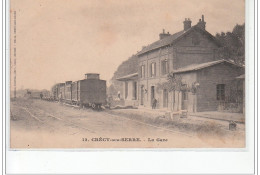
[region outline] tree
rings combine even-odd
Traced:
[[[179,110],[180,94],[180,92],[184,91],[189,92],[190,92],[195,95],[199,86],[199,83],[195,82],[194,81],[190,87],[188,84],[183,83],[182,78],[182,76],[178,74],[170,73],[169,73],[167,77],[167,81],[166,82],[157,84],[158,90],[162,90],[165,89],[169,91],[167,92],[173,92],[174,94],[176,90],[178,94],[177,106],[177,110]],[[172,110],[174,109],[172,108],[171,108]]]
[[[178,93],[177,110],[179,110],[179,95],[181,91],[185,90],[185,87],[183,83],[182,82],[182,78],[181,76],[177,74],[169,73],[167,76],[167,81],[162,83],[159,83],[157,86],[159,91],[160,90],[166,89],[169,92],[173,92],[174,94],[176,90]],[[172,108],[171,108],[172,110],[174,109]]]
[[[108,94],[113,95],[111,96],[116,96],[118,91],[122,92],[123,90],[123,82],[121,82],[117,80],[116,79],[120,77],[135,73],[137,73],[138,69],[138,59],[137,55],[133,55],[130,57],[125,61],[120,64],[114,74],[111,80],[110,79],[110,84],[111,84],[108,88]]]
[[[166,89],[169,91],[167,92],[177,91],[181,91],[183,83],[182,82],[182,77],[179,75],[171,73],[170,72],[167,76],[167,81],[162,83],[159,83],[157,87],[160,89]]]
[[[108,88],[108,94],[109,96],[113,96],[117,94],[118,91],[117,90],[112,83]]]
[[[227,33],[221,32],[220,34],[218,33],[217,32],[216,37],[219,42],[222,46],[219,50],[219,56],[223,59],[233,61],[238,64],[243,65],[245,64],[245,24],[239,25],[238,24],[233,28],[232,32],[225,32]]]

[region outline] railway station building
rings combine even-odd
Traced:
[[[138,101],[138,73],[133,73],[135,74],[129,74],[129,75],[118,78],[117,80],[125,82],[124,83],[124,87],[122,97],[124,100],[124,104],[127,106],[138,106],[139,102]]]
[[[174,111],[187,110],[191,112],[210,111],[220,110],[221,107],[225,107],[226,102],[242,103],[237,99],[243,95],[243,85],[237,83],[237,77],[244,74],[244,67],[227,60],[222,60],[218,54],[221,46],[213,35],[206,31],[206,23],[202,14],[202,17],[195,26],[191,25],[192,21],[187,18],[183,21],[183,30],[174,34],[166,33],[164,29],[159,35],[159,40],[144,47],[138,54],[138,73],[132,74],[117,79],[124,82],[124,91],[123,96],[127,104],[132,104],[141,106],[151,108],[153,97],[157,100],[156,108],[160,108]],[[169,90],[169,76],[173,77],[177,77],[181,88]]]

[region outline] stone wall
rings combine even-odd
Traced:
[[[218,110],[218,105],[221,101],[218,101],[216,96],[217,94],[216,88],[217,84],[225,84],[225,96],[229,96],[233,86],[236,77],[244,73],[244,69],[242,68],[237,67],[228,63],[223,63],[204,69],[200,70],[197,75],[199,84],[200,84],[197,95],[197,102],[198,100],[197,109],[199,111],[214,111]]]
[[[199,32],[193,32],[179,40],[174,46],[174,55],[173,59],[174,64],[173,65],[174,69],[176,69],[187,66],[192,64],[196,64],[208,62],[213,61],[220,59],[217,54],[218,46],[211,40],[206,36],[202,34]],[[199,44],[194,44],[193,42],[194,34],[199,41]]]

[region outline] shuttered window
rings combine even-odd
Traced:
[[[166,59],[162,61],[161,64],[161,71],[162,75],[164,75],[168,73],[169,73],[168,62],[168,60]]]
[[[216,88],[217,94],[217,100],[225,100],[225,84],[218,84]]]
[[[156,63],[151,63],[150,70],[150,75],[151,77],[155,77],[156,75]]]
[[[140,69],[141,69],[141,78],[144,78],[145,76],[145,66],[143,64]]]

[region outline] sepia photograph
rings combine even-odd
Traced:
[[[246,62],[245,45],[246,41],[245,28],[245,0],[130,0],[10,0],[10,90],[10,115],[7,119],[9,123],[9,144],[11,149],[65,149],[78,148],[82,149],[105,148],[147,148],[151,149],[166,148],[246,148],[246,122],[248,117],[246,113]]]

